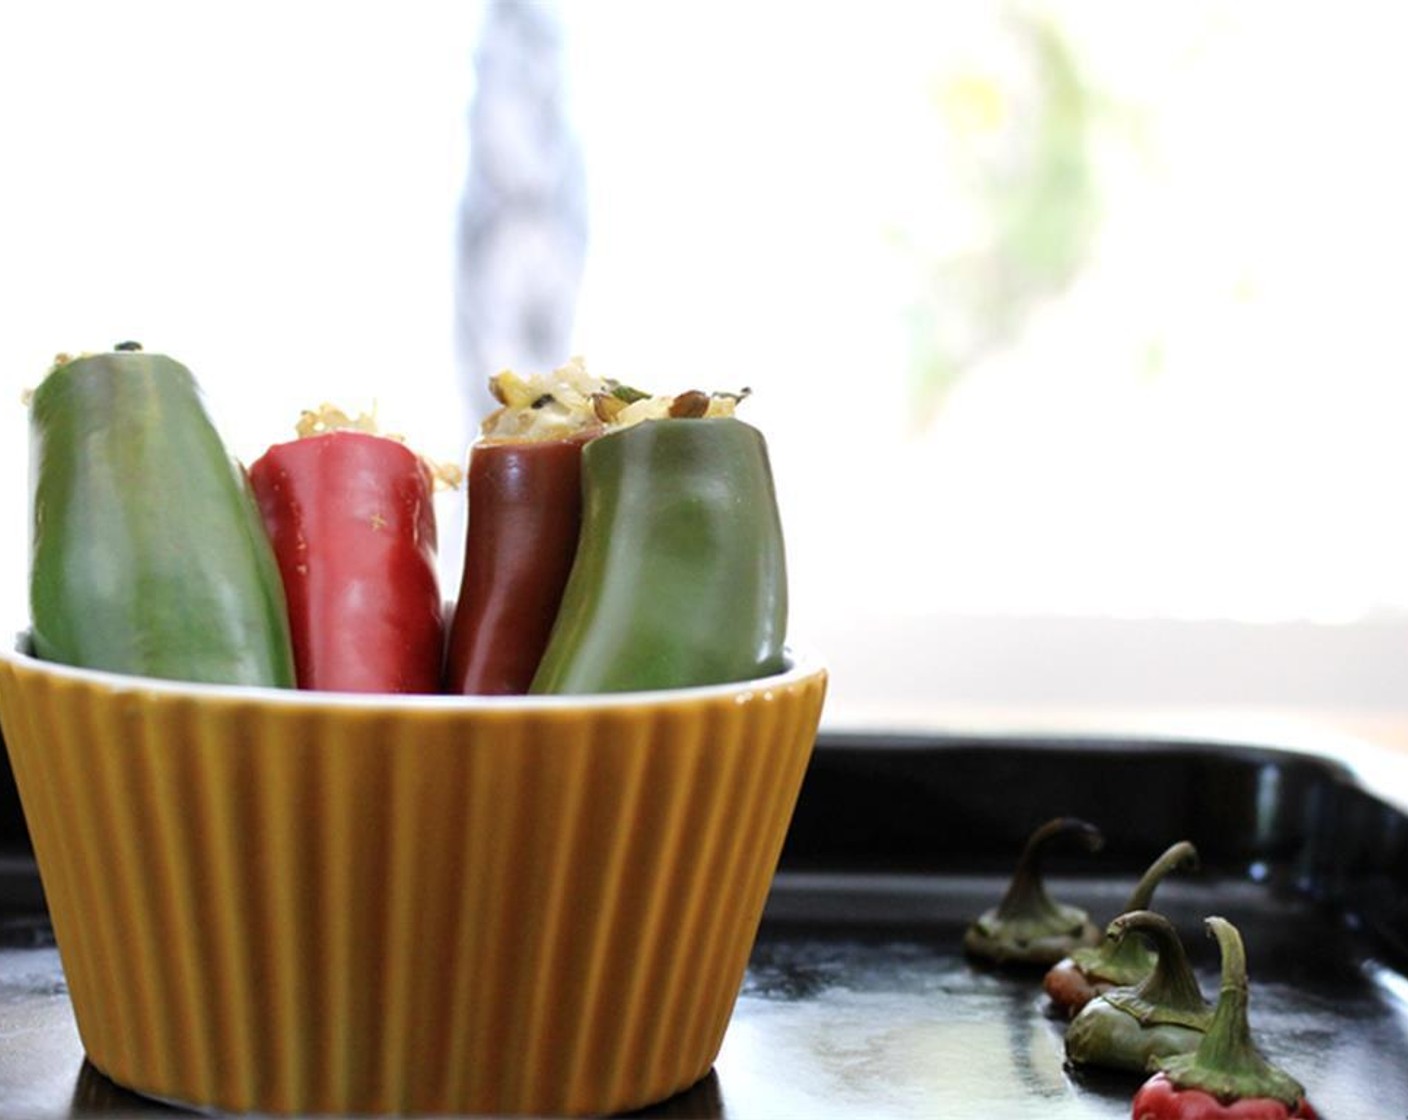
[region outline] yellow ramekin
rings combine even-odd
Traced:
[[[79,670],[0,650],[0,714],[83,1044],[92,1063],[120,1085],[157,1098],[226,1112],[595,1114],[633,1109],[668,1097],[706,1075],[721,1046],[816,733],[827,681],[824,669],[801,658],[780,676],[732,685],[597,697],[375,697],[192,685]]]

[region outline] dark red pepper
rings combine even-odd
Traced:
[[[436,575],[432,472],[416,454],[397,440],[356,430],[332,430],[276,445],[250,467],[249,476],[277,557],[287,597],[299,688],[327,691],[426,693],[439,691],[443,657],[443,609]]]
[[[468,468],[468,519],[461,589],[451,627],[445,690],[465,694],[526,694],[548,641],[577,548],[582,511],[581,450],[590,432],[564,439],[482,442],[472,448]]]
[[[1242,940],[1234,925],[1217,916],[1205,919],[1209,931],[1218,941],[1222,959],[1220,992],[1211,1023],[1195,1051],[1164,1059],[1161,1071],[1145,1082],[1133,1099],[1133,1120],[1317,1120],[1300,1083],[1267,1062],[1254,1045],[1248,1019],[1249,986]]]

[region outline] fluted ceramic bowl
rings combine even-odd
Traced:
[[[824,669],[801,657],[779,676],[724,686],[595,697],[531,698],[372,697],[184,684],[67,668],[28,657],[24,640],[0,654],[0,714],[83,1044],[92,1063],[117,1083],[155,1098],[224,1111],[278,1113],[597,1113],[627,1110],[666,1098],[706,1075],[721,1046],[817,729],[826,684]]]

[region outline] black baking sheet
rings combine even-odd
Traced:
[[[715,1069],[702,1084],[641,1116],[803,1117],[1126,1118],[1137,1077],[1075,1075],[1063,1066],[1062,1023],[1047,1013],[1037,975],[977,968],[958,951],[966,921],[996,902],[1029,829],[1056,814],[1084,816],[1106,833],[1106,848],[1093,856],[1053,852],[1048,859],[1051,892],[1103,921],[1116,915],[1143,867],[1173,840],[1192,839],[1203,857],[1200,870],[1171,877],[1158,891],[1157,906],[1179,925],[1208,995],[1216,993],[1216,946],[1201,933],[1203,917],[1220,913],[1243,931],[1252,977],[1252,1021],[1264,1052],[1303,1082],[1328,1120],[1405,1120],[1408,1106],[1408,789],[1379,788],[1326,753],[1220,742],[827,734],[818,743],[736,1012]],[[85,1065],[22,836],[11,829],[0,867],[0,1115],[56,1117],[102,1113],[173,1114],[124,1091]]]

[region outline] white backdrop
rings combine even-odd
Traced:
[[[904,4],[651,4],[618,0],[564,8],[575,115],[587,156],[591,244],[573,348],[599,371],[665,388],[752,386],[747,412],[771,440],[793,562],[796,634],[868,667],[836,685],[883,694],[886,664],[903,665],[957,663],[949,618],[1132,618],[1328,625],[1338,637],[1395,620],[1408,604],[1408,442],[1402,439],[1408,354],[1395,305],[1408,242],[1397,114],[1408,93],[1396,16],[1371,4],[1336,6],[1332,28],[1316,10],[1206,2],[1137,18],[1118,4],[1030,5],[1061,27],[1119,144],[1097,151],[1103,222],[1078,279],[1029,315],[1016,342],[970,368],[931,423],[918,425],[909,396],[906,269],[895,253],[896,230],[964,246],[966,213],[933,121],[955,89],[995,138],[1027,111],[1002,10]],[[467,156],[465,130],[479,5],[464,3],[138,3],[13,5],[0,12],[0,397],[0,540],[4,601],[23,610],[26,455],[22,395],[58,350],[97,349],[134,337],[195,369],[236,452],[247,459],[288,434],[300,408],[326,400],[368,409],[435,456],[459,458],[478,419],[459,393],[453,332],[454,218]],[[983,691],[1008,703],[1043,691],[1029,659],[992,657],[973,681],[921,674],[918,690]],[[457,508],[446,507],[447,567],[456,565]],[[1203,668],[1194,652],[1165,670],[1192,681]],[[1079,641],[1061,655],[1079,678]]]

